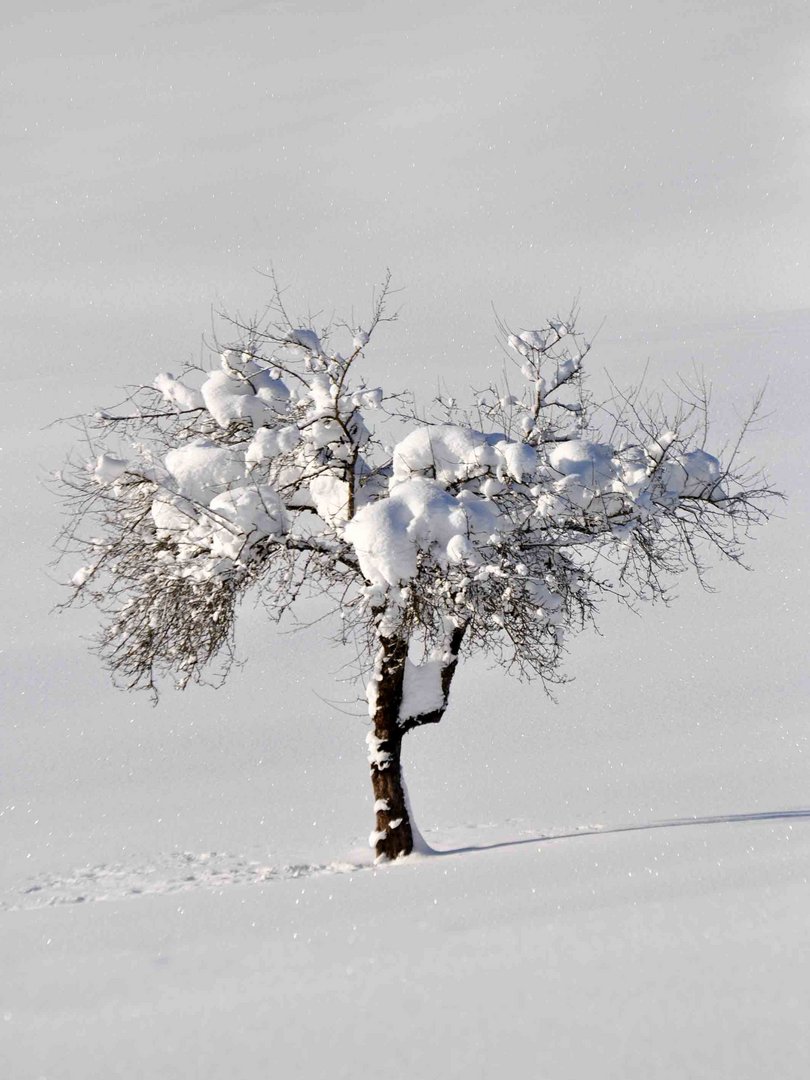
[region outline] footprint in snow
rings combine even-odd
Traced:
[[[181,852],[169,854],[140,865],[114,863],[76,869],[66,874],[47,874],[28,881],[9,891],[0,900],[0,910],[34,909],[59,905],[126,899],[146,895],[164,895],[202,889],[216,890],[229,885],[251,885],[329,873],[350,873],[363,868],[356,863],[300,864],[273,867],[259,861],[217,852],[199,853]]]

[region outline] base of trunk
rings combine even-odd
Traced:
[[[384,739],[375,734],[369,737],[371,776],[375,800],[376,827],[369,840],[375,850],[375,861],[394,860],[408,855],[414,850],[414,840],[406,794],[401,774],[401,752],[402,736],[400,732],[386,733]]]

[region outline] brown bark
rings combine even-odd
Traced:
[[[413,849],[413,836],[402,781],[400,755],[403,734],[396,732],[381,742],[381,748],[391,756],[382,769],[372,765],[371,770],[372,784],[377,807],[384,801],[385,808],[377,808],[376,815],[376,829],[375,858],[393,860],[408,855]]]
[[[394,638],[381,638],[382,660],[378,674],[376,705],[373,721],[373,734],[375,741],[371,743],[369,756],[372,782],[376,806],[376,829],[375,858],[392,860],[409,854],[413,848],[413,838],[401,775],[401,749],[403,732],[399,725],[399,713],[402,700],[405,665],[408,651],[407,642]]]

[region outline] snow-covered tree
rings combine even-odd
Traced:
[[[304,592],[325,592],[339,611],[339,636],[359,642],[367,659],[368,748],[376,821],[370,840],[379,860],[407,855],[418,841],[401,775],[401,746],[406,732],[442,720],[460,655],[480,651],[494,655],[510,673],[539,677],[546,685],[558,681],[565,632],[587,623],[600,599],[611,594],[628,603],[664,597],[671,575],[692,566],[700,575],[707,548],[739,562],[741,540],[765,515],[771,489],[741,461],[738,441],[722,461],[705,450],[707,394],[680,394],[669,417],[662,403],[645,409],[637,392],[593,404],[582,381],[589,346],[568,316],[516,334],[501,326],[504,345],[515,361],[517,388],[495,385],[473,393],[466,410],[445,396],[420,413],[410,398],[366,383],[357,370],[379,325],[387,320],[388,281],[384,282],[366,329],[342,325],[323,332],[289,318],[278,288],[263,319],[227,323],[237,342],[214,348],[214,366],[157,375],[152,385],[135,388],[122,410],[97,413],[83,424],[91,450],[59,475],[71,508],[64,549],[83,552],[84,564],[72,578],[72,599],[90,599],[105,615],[98,646],[117,683],[154,692],[161,676],[172,675],[180,686],[201,678],[215,660],[227,671],[239,601],[257,589],[271,617],[280,619]]]

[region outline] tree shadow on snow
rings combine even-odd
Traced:
[[[486,844],[461,846],[449,849],[432,849],[432,853],[438,856],[451,856],[475,852],[514,847],[580,837],[635,832],[684,827],[688,826],[786,820],[810,820],[810,809],[793,809],[718,815],[686,817],[640,824],[631,824],[607,827],[597,826],[584,826],[570,832],[553,834],[540,834],[536,836],[512,840],[499,841]]]

